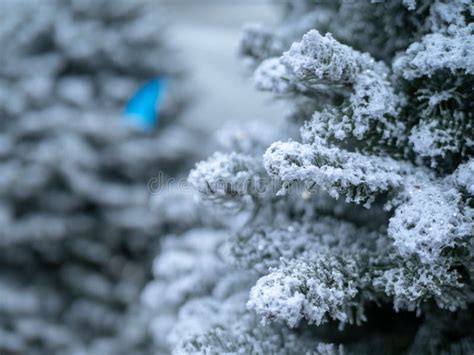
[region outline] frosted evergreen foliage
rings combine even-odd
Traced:
[[[474,162],[471,160],[464,164],[459,166],[457,170],[455,175],[455,179],[456,185],[464,191],[468,195],[468,199],[472,200],[474,193]]]
[[[204,200],[212,200],[218,209],[233,203],[243,207],[243,212],[228,217],[227,236],[223,240],[220,261],[226,271],[217,279],[226,281],[232,272],[247,276],[226,290],[225,300],[211,290],[206,295],[214,316],[210,316],[198,326],[183,333],[174,352],[193,354],[238,353],[424,354],[461,353],[473,348],[473,235],[473,123],[472,23],[474,9],[470,1],[326,1],[284,1],[282,22],[274,28],[254,24],[244,30],[241,51],[245,64],[254,69],[254,81],[258,89],[272,92],[289,107],[288,126],[300,127],[300,138],[272,121],[266,125],[265,137],[278,132],[262,153],[262,141],[246,135],[247,144],[228,144],[229,152],[218,153],[197,165],[188,178]],[[250,188],[241,190],[241,180],[258,176],[260,187],[267,187],[262,199]],[[193,299],[176,311],[183,315],[199,308]],[[227,188],[215,189],[208,187],[223,179]],[[269,347],[270,332],[280,334]],[[242,205],[243,195],[253,203]]]
[[[339,354],[339,349],[329,344],[322,344],[311,338],[309,332],[294,333],[281,326],[262,326],[255,315],[248,313],[246,306],[249,288],[256,280],[258,274],[244,270],[237,270],[224,261],[228,254],[226,246],[229,237],[225,231],[199,227],[180,236],[171,235],[163,240],[162,252],[155,260],[153,271],[155,278],[145,289],[142,295],[143,301],[152,319],[149,330],[155,342],[154,350],[160,353],[172,352],[176,354],[258,353],[293,354],[307,353],[312,354]]]
[[[373,61],[368,54],[363,54],[355,51],[349,47],[338,42],[329,33],[322,37],[316,30],[312,30],[303,37],[302,42],[297,42],[292,45],[288,51],[284,53],[281,59],[282,64],[288,69],[295,80],[301,79],[310,84],[313,79],[315,83],[321,82],[340,83],[349,83],[353,82],[358,74],[364,70],[371,69]]]
[[[0,227],[1,270],[0,283],[0,354],[148,354],[150,341],[146,331],[147,316],[138,305],[140,292],[150,276],[150,265],[156,246],[153,238],[173,222],[173,213],[159,214],[160,205],[156,200],[150,210],[147,182],[160,171],[174,175],[196,158],[196,149],[191,147],[200,137],[179,118],[188,94],[180,91],[184,71],[165,37],[166,30],[159,5],[152,1],[97,1],[81,0],[21,1],[7,0],[0,5],[0,126]],[[160,119],[157,129],[144,132],[127,125],[122,118],[123,105],[143,82],[155,76],[167,77],[168,85],[159,113]],[[170,194],[169,206],[191,198]],[[193,224],[201,217],[196,213],[186,223]]]
[[[203,195],[209,199],[225,203],[236,204],[240,205],[246,201],[251,202],[253,193],[258,191],[259,183],[259,176],[262,172],[261,166],[252,156],[236,153],[227,154],[221,153],[216,153],[206,161],[198,163],[195,170],[192,171],[189,177],[189,182]]]
[[[388,235],[394,239],[394,243],[402,254],[418,254],[421,259],[427,261],[437,258],[445,249],[464,245],[472,235],[473,230],[472,209],[462,200],[464,195],[448,184],[441,184],[428,180],[421,184],[422,178],[415,183],[407,186],[407,190],[398,197],[404,200],[396,210],[389,223],[388,230]]]
[[[357,288],[359,280],[349,279],[359,277],[355,260],[343,257],[327,256],[322,253],[314,260],[308,260],[308,255],[301,254],[303,260],[294,259],[281,265],[278,269],[271,270],[270,274],[260,278],[251,291],[248,306],[253,309],[265,320],[280,319],[286,321],[290,327],[295,327],[305,317],[309,322],[319,325],[327,320],[326,316],[345,323],[349,321],[350,308],[354,305],[351,301],[355,298],[358,292]]]

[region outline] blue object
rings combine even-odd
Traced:
[[[163,95],[165,86],[165,80],[160,77],[156,77],[147,81],[141,86],[137,90],[128,101],[124,109],[124,117],[125,121],[140,129],[150,130],[156,127],[158,120],[159,105]]]

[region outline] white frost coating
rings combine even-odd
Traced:
[[[344,195],[346,202],[362,203],[368,207],[372,203],[377,195],[400,186],[402,182],[402,175],[407,168],[407,166],[390,158],[375,156],[367,156],[357,153],[353,153],[334,148],[290,142],[276,142],[270,146],[264,156],[264,166],[270,175],[279,177],[285,185],[279,193],[284,193],[284,188],[294,182],[299,181],[312,182],[326,190],[332,197],[338,198]]]
[[[428,179],[415,179],[409,182],[404,193],[405,200],[395,211],[394,216],[389,220],[388,235],[394,240],[394,244],[402,255],[416,254],[425,262],[431,262],[440,256],[443,250],[448,247],[454,247],[457,243],[462,243],[465,238],[472,237],[473,223],[464,214],[461,201],[461,195],[456,190],[449,186],[438,185]]]
[[[381,135],[383,140],[387,140],[393,137],[397,138],[402,136],[405,130],[405,126],[403,122],[394,119],[398,115],[400,106],[400,99],[396,94],[394,89],[385,76],[370,70],[367,70],[358,76],[353,88],[354,92],[350,98],[351,109],[353,113],[352,117],[353,125],[353,135],[358,139],[362,139],[372,128],[371,123],[375,121],[380,127],[381,133],[377,132]],[[390,117],[393,121],[388,121]]]
[[[401,99],[385,76],[370,70],[366,70],[357,76],[349,100],[349,104],[341,109],[328,108],[320,112],[315,112],[311,120],[307,121],[301,129],[301,135],[305,143],[326,143],[328,139],[343,140],[352,137],[358,140],[363,140],[368,137],[376,135],[381,143],[392,141],[402,140],[406,130],[404,122],[396,118],[400,111]]]
[[[354,280],[360,275],[355,260],[345,257],[335,256],[324,253],[320,255],[307,254],[300,258],[285,262],[280,268],[271,270],[270,274],[259,279],[250,292],[250,298],[246,306],[253,309],[263,318],[263,322],[276,319],[285,321],[291,327],[296,327],[304,317],[310,323],[321,324],[327,321],[328,317],[343,323],[353,322],[350,312],[352,301],[358,294],[357,284]]]
[[[431,31],[434,33],[438,32],[445,33],[448,31],[449,27],[453,25],[461,27],[465,27],[468,19],[467,13],[474,14],[474,5],[471,0],[454,0],[445,2],[437,1],[432,4],[430,11],[430,16],[429,20],[431,24]]]
[[[393,66],[395,73],[402,76],[409,81],[424,76],[430,76],[439,70],[447,69],[453,73],[458,70],[468,74],[474,74],[474,23],[462,28],[451,26],[448,30],[446,35],[438,33],[430,34],[423,37],[421,41],[411,44],[404,54],[395,59]]]
[[[194,304],[196,309],[201,308],[201,313],[191,311],[190,323],[196,324],[197,328],[192,336],[182,337],[180,342],[172,353],[176,355],[191,354],[195,355],[236,354],[259,354],[292,355],[310,354],[319,355],[343,355],[343,348],[329,345],[331,344],[318,344],[318,340],[307,331],[293,332],[280,326],[263,326],[258,323],[254,315],[245,311],[244,297],[239,297],[238,293],[234,297],[227,299],[220,303],[206,308],[199,305],[211,301],[204,298],[197,301],[191,301],[189,305]],[[185,328],[187,323],[183,313],[182,321]],[[246,296],[248,292],[242,292],[241,296]],[[206,329],[213,325],[212,329]],[[313,349],[319,349],[315,353]]]
[[[457,171],[455,173],[455,180],[458,185],[462,187],[472,196],[474,196],[474,159],[470,159],[468,162],[458,167]]]
[[[420,307],[426,299],[434,299],[438,306],[443,309],[454,311],[460,308],[465,308],[466,304],[465,295],[462,291],[463,285],[459,280],[460,276],[457,272],[449,271],[446,264],[428,263],[420,263],[410,259],[404,259],[403,265],[383,271],[381,275],[377,277],[373,280],[374,287],[383,289],[386,294],[393,297],[394,308],[398,311],[402,309],[413,311],[420,311]]]
[[[191,334],[193,336],[200,335],[215,327],[224,327],[231,323],[237,322],[245,310],[243,306],[248,296],[246,292],[243,292],[234,294],[227,299],[220,300],[212,297],[205,297],[193,299],[186,303],[179,311],[178,318],[171,331],[168,335],[168,339],[171,344],[178,344],[187,340]],[[240,304],[240,308],[235,306]]]
[[[343,345],[342,344],[338,345],[330,343],[321,343],[317,345],[316,352],[317,355],[343,355],[345,354]]]
[[[412,128],[409,138],[410,143],[413,145],[413,150],[420,156],[426,158],[440,157],[443,158],[449,153],[456,153],[460,151],[463,138],[462,137],[463,132],[459,130],[446,128],[438,120],[435,119],[431,120],[421,120],[418,125]],[[436,166],[436,160],[432,159],[432,167]],[[456,119],[456,115],[450,119],[454,122]]]
[[[249,308],[253,308],[264,319],[273,319],[274,317],[285,320],[290,327],[295,327],[303,317],[303,310],[306,304],[305,295],[300,292],[296,291],[301,285],[301,282],[297,276],[287,275],[279,271],[275,271],[270,274],[260,279],[250,292],[250,299],[247,304]],[[314,319],[319,324],[318,319]]]
[[[342,83],[352,83],[357,75],[363,70],[370,69],[374,66],[374,60],[367,54],[363,54],[349,47],[338,42],[329,33],[322,37],[316,30],[312,30],[303,36],[302,42],[294,42],[289,51],[285,52],[281,58],[281,61],[296,78],[311,82],[313,80],[321,82]]]
[[[300,129],[301,138],[304,143],[327,144],[327,140],[333,137],[337,140],[344,140],[350,135],[354,127],[354,123],[351,117],[334,109],[326,109],[321,112],[315,112],[310,120],[305,121],[304,125]],[[362,131],[366,131],[364,127]]]
[[[281,63],[280,58],[269,58],[262,62],[259,67],[255,70],[253,80],[257,89],[267,91],[271,91],[277,94],[282,94],[290,92],[294,89],[294,85],[289,81],[288,76],[289,76],[286,67]]]
[[[195,169],[191,171],[188,180],[199,193],[205,198],[222,202],[226,202],[236,198],[243,202],[245,198],[256,192],[259,181],[259,173],[261,169],[256,159],[247,155],[236,153],[225,154],[217,152],[207,160],[197,164]]]
[[[416,0],[403,0],[403,4],[410,10],[415,10],[416,8]]]
[[[163,254],[154,259],[153,266],[153,272],[156,280],[148,285],[143,294],[143,301],[150,307],[154,309],[164,309],[178,305],[183,302],[190,295],[203,293],[213,285],[218,278],[222,275],[223,269],[220,262],[217,257],[211,258],[218,246],[225,238],[224,234],[214,231],[206,229],[195,229],[180,237],[179,244],[171,238],[165,240],[163,247]],[[172,290],[172,292],[163,293],[164,289]]]
[[[373,245],[378,235],[361,228],[356,228],[353,224],[338,220],[334,218],[327,217],[308,224],[300,224],[294,223],[282,228],[264,227],[240,233],[233,241],[231,249],[232,256],[242,267],[255,269],[259,274],[267,274],[268,270],[279,266],[281,258],[288,260],[298,257],[304,253],[317,253],[321,250],[328,247],[356,253],[362,248],[367,248]]]
[[[178,310],[189,300],[206,295],[220,283],[225,275],[229,273],[229,269],[218,256],[217,251],[221,243],[225,241],[227,237],[226,233],[210,229],[202,229],[196,228],[180,236],[171,235],[163,240],[162,251],[155,259],[153,263],[153,271],[155,278],[147,284],[141,295],[143,303],[152,320],[150,330],[156,343],[162,344],[169,344],[177,339],[170,339],[170,332],[178,323]],[[186,325],[184,319],[179,327]]]

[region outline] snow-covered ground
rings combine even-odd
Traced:
[[[238,42],[242,25],[249,22],[262,22],[270,24],[276,21],[278,13],[274,6],[263,1],[227,1],[223,0],[203,1],[178,0],[164,3],[171,22],[170,35],[174,44],[178,47],[190,70],[192,87],[196,90],[196,101],[188,116],[193,123],[211,132],[225,122],[232,121],[238,122],[257,118],[274,119],[282,114],[281,106],[270,100],[269,96],[256,91],[252,86],[249,78],[243,75],[243,68],[237,55]]]

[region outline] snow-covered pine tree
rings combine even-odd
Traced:
[[[158,3],[154,1],[64,0],[7,0],[0,3],[0,186],[0,351],[1,355],[20,354],[122,354],[148,353],[143,318],[134,308],[141,289],[149,277],[154,247],[152,238],[171,225],[172,214],[162,214],[162,201],[149,210],[147,183],[161,172],[174,176],[195,161],[199,136],[180,118],[189,96],[184,89],[184,71],[166,37],[166,26]],[[167,85],[164,100],[160,105],[158,128],[145,132],[129,126],[121,118],[124,104],[142,82],[156,76],[164,77]]]
[[[198,164],[188,179],[206,201],[231,209],[230,229],[218,244],[213,234],[190,233],[187,238],[171,241],[155,262],[157,293],[147,292],[145,299],[160,311],[166,308],[157,296],[166,294],[173,304],[171,336],[158,339],[177,354],[210,354],[233,353],[260,354],[466,354],[474,352],[474,281],[473,245],[474,223],[474,133],[473,129],[474,39],[474,6],[470,0],[338,1],[286,0],[283,21],[276,29],[253,24],[245,29],[240,51],[248,65],[256,69],[254,77],[258,89],[270,91],[289,105],[288,126],[265,122],[257,129],[246,128],[227,139],[231,147]],[[235,216],[238,210],[248,220],[242,224]],[[292,126],[301,126],[300,135],[294,137]]]

